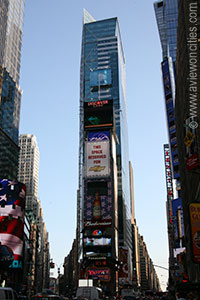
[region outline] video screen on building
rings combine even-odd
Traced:
[[[25,202],[26,188],[24,184],[19,182],[14,181],[7,179],[0,179],[0,265],[6,264],[6,267],[13,268],[22,268],[23,244],[24,224],[25,206]]]
[[[111,253],[110,251],[106,252],[105,253],[105,249],[104,247],[103,253],[101,249],[98,251],[89,251],[85,252],[85,256],[89,258],[98,258],[107,257],[111,257]]]
[[[99,238],[92,238],[86,237],[88,238],[84,238],[84,246],[110,246],[111,244],[111,238],[103,238],[105,237]]]
[[[103,101],[98,100],[100,101],[85,102],[84,105],[84,125],[85,129],[90,128],[113,127],[113,100],[101,100]]]
[[[104,196],[105,195],[106,197],[107,193],[107,181],[90,181],[92,182],[87,182],[87,194],[88,196],[92,196],[95,195],[95,192],[98,191],[100,196]]]
[[[112,187],[110,179],[109,181],[97,181],[91,182],[93,181],[85,182],[85,187],[84,208],[84,221],[88,221],[90,220],[94,221],[103,222],[102,224],[101,222],[102,226],[104,222],[107,223],[107,221],[112,219]]]

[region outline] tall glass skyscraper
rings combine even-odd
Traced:
[[[116,262],[119,258],[118,251],[119,247],[126,247],[130,256],[132,252],[131,211],[129,174],[127,108],[126,103],[125,70],[125,59],[122,44],[118,20],[117,18],[113,18],[97,21],[86,11],[84,11],[84,20],[82,38],[81,65],[80,72],[80,138],[79,161],[79,204],[81,211],[79,227],[84,237],[82,247],[82,260],[84,265],[94,266],[93,259],[101,260],[101,257],[105,257],[108,262],[112,260]],[[101,242],[99,240],[94,242],[103,243],[103,247],[89,247],[87,240],[92,237],[90,229],[91,227],[102,233],[102,238],[108,239]],[[93,202],[93,197],[96,197],[96,202]],[[94,210],[96,215],[91,216]],[[106,278],[101,284],[105,284]],[[109,239],[112,237],[112,244]],[[100,199],[101,204],[97,204]],[[103,162],[103,159],[109,159]]]
[[[178,0],[164,0],[154,2],[154,7],[158,28],[162,50],[162,58],[161,67],[166,113],[168,137],[169,141],[169,145],[164,145],[164,151],[166,175],[167,191],[167,201],[166,205],[167,209],[168,234],[169,242],[169,283],[172,287],[172,282],[176,282],[181,274],[176,272],[174,267],[177,263],[177,253],[181,253],[184,249],[185,241],[185,237],[183,219],[183,212],[181,194],[180,176],[179,157],[177,144],[175,112],[175,95],[176,89],[175,70],[175,66],[177,51],[177,39],[178,17]]]
[[[158,28],[163,52],[163,59],[166,57],[172,57],[173,62],[174,61],[176,60],[177,42],[177,37],[178,15],[178,0],[164,0],[162,1],[156,1],[154,4],[154,9],[155,11]]]
[[[0,176],[6,178],[17,179],[17,165],[16,163],[19,150],[17,146],[18,142],[21,96],[22,93],[19,87],[19,78],[21,58],[22,34],[23,21],[25,0],[0,0],[0,7],[1,11],[0,18],[0,130],[1,128],[0,135],[0,163],[3,168],[1,168]],[[5,161],[7,161],[7,165],[5,165]]]
[[[19,78],[21,59],[22,35],[23,22],[24,12],[25,0],[1,0],[0,3],[1,10],[0,23],[0,28],[1,32],[0,36],[1,40],[0,49],[0,65],[6,68],[7,71],[15,82],[19,85]]]

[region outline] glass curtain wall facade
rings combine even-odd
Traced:
[[[25,0],[0,0],[1,15],[0,16],[0,124],[2,139],[4,135],[3,132],[11,139],[13,143],[18,144],[21,97],[22,93],[19,86],[21,55],[22,37],[22,33],[24,10]],[[17,164],[15,164],[16,159],[6,163],[15,166],[12,173],[5,171],[11,169],[8,165],[5,170],[2,170],[3,178],[7,178],[16,179],[17,171]],[[11,157],[16,156],[16,147],[10,147],[5,151],[5,147],[0,145],[0,156],[5,158],[7,154]],[[11,152],[8,154],[8,149]]]
[[[101,125],[93,125],[96,123],[85,124],[86,106],[95,105],[111,105],[113,113],[113,126],[107,129],[111,147],[116,146],[115,160],[117,165],[116,180],[112,181],[111,185],[117,186],[117,206],[116,211],[118,211],[118,237],[119,241],[117,247],[122,246],[126,246],[129,250],[130,255],[132,250],[131,225],[130,192],[129,175],[128,143],[127,128],[128,130],[127,119],[126,94],[125,79],[125,61],[120,33],[118,19],[114,18],[96,21],[85,11],[82,38],[81,66],[80,71],[80,138],[79,161],[79,203],[82,213],[80,216],[80,223],[78,219],[79,232],[82,231],[84,224],[84,217],[83,213],[84,209],[85,185],[86,185],[85,176],[85,170],[86,166],[85,155],[86,148],[84,140],[88,140],[88,126],[90,129],[90,134],[100,132],[100,126],[102,131],[111,125],[107,124]],[[112,169],[112,162],[110,157],[110,164]],[[116,248],[116,259],[118,250]],[[115,139],[116,143],[111,141]]]
[[[19,77],[20,70],[21,58],[22,36],[23,21],[24,13],[25,0],[10,0],[8,1],[4,1],[4,11],[6,15],[0,19],[2,22],[0,26],[3,30],[2,39],[2,45],[4,49],[3,56],[3,61],[2,65],[6,68],[12,78],[18,85],[20,76]],[[6,21],[4,20],[8,21],[6,23],[2,23]]]

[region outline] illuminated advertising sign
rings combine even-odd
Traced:
[[[175,81],[173,67],[173,63],[171,59],[172,58],[166,58],[162,63],[161,65],[162,69],[163,82],[163,86],[165,95],[165,101],[167,117],[168,130],[171,150],[171,156],[173,171],[174,178],[177,179],[180,177],[178,166],[178,161],[177,156],[178,158],[177,146],[176,148],[177,142],[176,137],[175,116],[174,104],[175,98]]]
[[[104,259],[111,257],[111,252],[107,251],[109,252],[105,252],[105,248],[104,247],[104,252],[102,252],[102,250],[89,251],[85,252],[84,256],[91,260],[95,260]]]
[[[9,252],[13,255],[14,261],[13,259],[9,267],[18,268],[22,268],[23,243],[24,224],[25,204],[25,199],[26,189],[25,185],[19,182],[13,181],[6,179],[0,179],[0,242],[1,246],[5,246]],[[2,257],[2,250],[1,252],[1,261],[6,257]]]
[[[170,154],[170,150],[168,145],[164,145],[164,152],[165,166],[166,182],[167,192],[167,196],[168,200],[172,200],[173,198],[173,194],[172,177],[171,165]]]
[[[85,226],[95,226],[97,227],[103,225],[103,226],[107,226],[107,224],[110,224],[112,217],[112,194],[111,181],[88,181],[85,185],[84,209],[84,216]]]
[[[194,262],[199,263],[200,263],[200,203],[191,203],[190,206],[190,214],[191,228],[192,246],[193,250],[193,254]]]
[[[86,153],[86,171],[85,176],[88,177],[94,177],[92,178],[99,177],[105,177],[110,175],[110,146],[109,141],[102,141],[98,142],[87,142],[85,143]]]
[[[90,73],[90,85],[91,87],[100,86],[107,86],[111,85],[111,69],[102,69],[98,70],[95,70],[91,72]]]
[[[110,269],[106,267],[102,268],[93,267],[89,267],[86,272],[87,276],[87,277],[100,280],[101,281],[110,281],[111,278],[110,273]]]
[[[190,118],[189,118],[185,120],[184,129],[184,140],[186,156],[186,168],[189,172],[190,171],[198,167],[199,165],[198,154],[198,138],[197,129],[195,128],[190,128],[191,120]]]
[[[171,225],[173,223],[172,219],[172,215],[171,202],[173,198],[173,191],[172,178],[171,161],[170,156],[170,152],[169,145],[165,144],[167,145],[164,145],[164,151],[165,169],[166,180],[167,196],[167,204],[168,220]]]
[[[179,232],[183,233],[182,234],[183,237],[184,235],[184,230],[183,219],[182,206],[182,202],[181,198],[177,198],[177,199],[172,200],[172,211],[174,222],[174,228],[175,232],[174,233],[176,238],[179,238]],[[178,218],[182,219],[181,220],[181,222],[178,222]],[[181,226],[180,231],[178,226]]]
[[[84,238],[84,245],[87,246],[111,246],[111,238],[103,238],[105,237],[99,238],[92,238],[86,237],[88,238]]]
[[[108,127],[113,127],[113,100],[98,100],[100,101],[95,101],[85,102],[84,105],[84,125],[85,129]]]
[[[110,134],[109,131],[104,131],[100,132],[88,132],[88,141],[109,141]]]

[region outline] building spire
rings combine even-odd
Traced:
[[[83,24],[94,22],[96,21],[84,7],[83,10]]]

